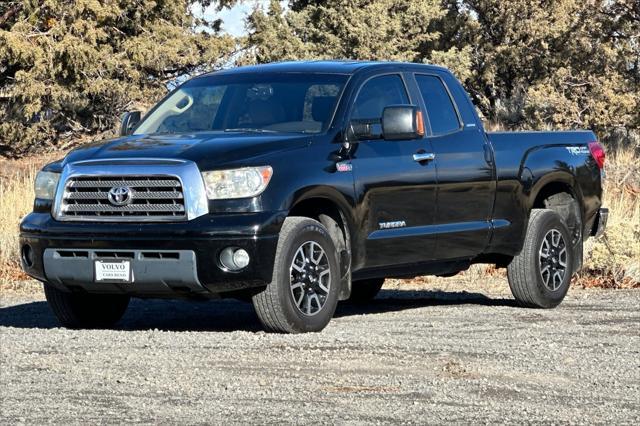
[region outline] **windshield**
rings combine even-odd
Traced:
[[[133,134],[172,133],[183,133],[213,131],[282,132],[318,133],[326,130],[329,125],[340,94],[347,79],[347,75],[333,74],[285,74],[244,74],[209,76],[194,79],[186,83],[167,97],[147,115],[135,130]]]

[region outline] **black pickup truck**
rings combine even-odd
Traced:
[[[601,207],[604,151],[591,131],[487,133],[460,82],[448,71],[440,67],[406,63],[343,61],[276,63],[226,70],[196,77],[179,86],[142,118],[140,111],[123,114],[120,138],[84,146],[42,169],[36,178],[34,211],[21,222],[21,255],[24,271],[43,282],[47,300],[61,323],[68,327],[108,327],[119,321],[132,297],[235,298],[251,300],[266,331],[303,332],[323,330],[332,317],[339,300],[362,302],[374,298],[387,277],[450,276],[481,262],[508,268],[509,285],[516,300],[525,307],[553,308],[564,299],[572,274],[581,267],[583,240],[604,231],[608,210]]]

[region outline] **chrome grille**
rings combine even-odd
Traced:
[[[71,177],[66,181],[64,194],[61,201],[60,216],[66,220],[83,220],[87,219],[103,221],[123,221],[142,220],[151,221],[186,220],[186,209],[182,185],[180,180],[176,177],[170,176],[116,176],[110,175],[103,177],[89,176],[85,177],[81,176]],[[130,201],[125,205],[115,205],[109,198],[109,190],[119,187],[125,187],[129,189]]]

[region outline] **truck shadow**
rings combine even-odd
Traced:
[[[259,332],[261,328],[251,304],[234,300],[193,301],[175,300],[144,300],[134,299],[122,320],[114,328],[120,330],[138,331],[155,329],[169,331],[209,331],[213,332],[238,331]],[[366,304],[359,305],[347,303],[340,303],[335,314],[336,318],[358,315],[378,314],[405,310],[447,305],[516,306],[512,299],[490,298],[480,293],[427,291],[382,290],[376,299]],[[0,308],[0,327],[52,329],[60,326],[44,300],[26,303]]]

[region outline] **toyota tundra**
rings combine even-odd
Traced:
[[[487,132],[466,92],[451,72],[437,66],[394,62],[315,61],[266,64],[213,72],[185,81],[143,116],[137,111],[124,113],[118,138],[82,146],[43,168],[36,177],[34,210],[20,224],[20,247],[23,270],[43,283],[47,301],[62,325],[73,328],[113,326],[123,315],[131,297],[207,298],[232,297],[251,301],[265,330],[277,332],[321,331],[330,321],[339,301],[365,302],[375,297],[385,278],[456,274],[475,263],[488,263],[507,268],[509,286],[517,302],[524,307],[549,308],[559,305],[567,293],[572,275],[581,267],[584,239],[603,233],[609,211],[602,207],[602,183],[605,152],[592,131],[540,132]]]

